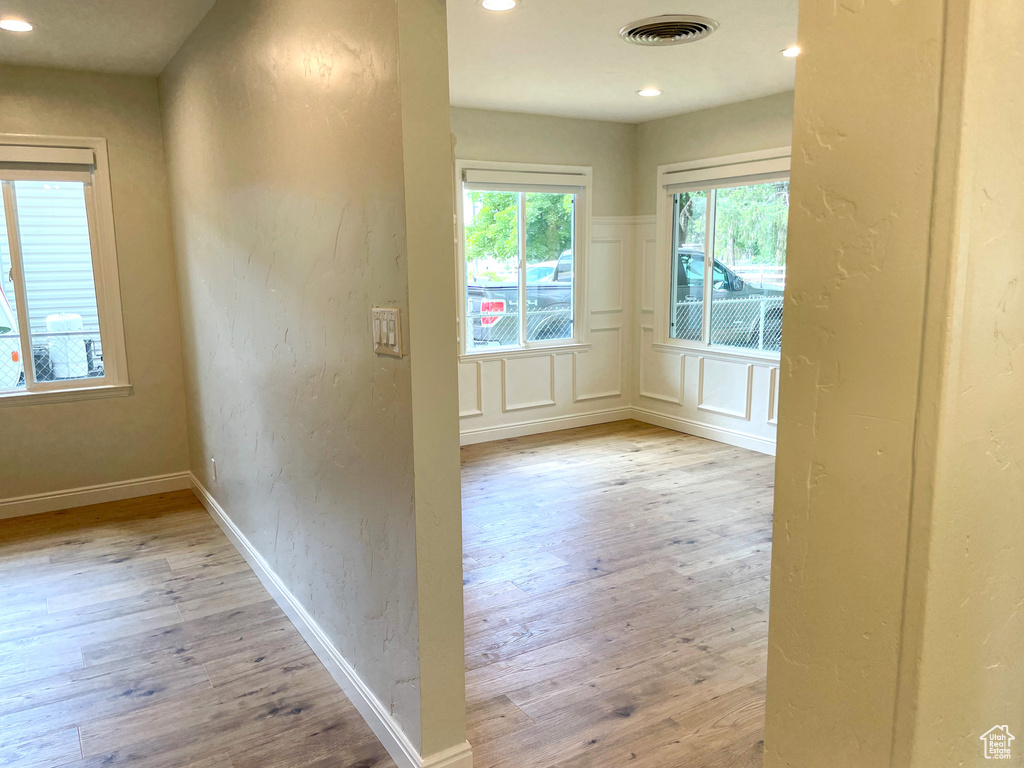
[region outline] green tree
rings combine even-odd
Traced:
[[[787,180],[718,190],[716,194],[715,257],[728,265],[753,264],[780,266],[785,264],[789,200],[789,185]]]
[[[467,195],[467,204],[472,209],[466,212],[467,223],[465,230],[466,260],[493,259],[499,262],[514,264],[519,260],[519,216],[520,192],[469,191]],[[558,193],[525,193],[526,259],[528,263],[556,260],[561,253],[572,248],[573,238],[573,195]]]

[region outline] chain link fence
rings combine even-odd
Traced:
[[[509,347],[514,347],[520,345],[520,316],[518,311],[507,312],[498,308],[486,307],[480,312],[467,311],[467,347],[471,349]],[[527,341],[535,341],[569,339],[573,338],[573,323],[572,312],[570,308],[560,306],[544,309],[528,309],[526,316],[526,329]]]
[[[732,299],[713,299],[711,317],[711,343],[762,351],[779,352],[781,345],[781,335],[783,300],[781,296],[756,295]]]
[[[32,333],[33,374],[37,382],[60,381],[100,377],[104,375],[102,347],[96,330],[59,333]],[[20,339],[17,333],[0,334],[0,389],[8,390],[24,387],[24,373]]]
[[[713,298],[712,303],[710,340],[712,344],[743,348],[760,351],[779,352],[781,345],[783,298],[779,296],[754,295],[737,298]],[[671,334],[673,338],[699,342],[703,340],[703,300],[688,298],[676,303],[674,322]]]
[[[703,338],[702,332],[703,322],[703,300],[687,298],[676,304],[674,322],[671,333],[672,337],[677,339],[700,342]]]

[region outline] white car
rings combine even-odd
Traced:
[[[16,388],[20,382],[22,374],[21,345],[16,329],[17,326],[12,309],[4,293],[0,289],[0,391]]]

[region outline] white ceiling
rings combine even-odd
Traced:
[[[521,0],[519,8],[501,14],[484,10],[478,0],[447,0],[451,99],[458,106],[628,122],[638,122],[792,90],[795,62],[780,55],[780,51],[796,42],[798,0]],[[680,46],[646,47],[625,43],[617,32],[629,22],[666,13],[698,14],[718,20],[720,28],[706,39]],[[654,99],[640,98],[635,91],[653,85],[665,93]]]
[[[158,74],[213,5],[215,0],[0,0],[0,17],[18,17],[36,25],[32,33],[17,34],[0,31],[0,61],[7,63],[151,75]]]

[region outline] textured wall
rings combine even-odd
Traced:
[[[371,345],[370,306],[396,306],[408,315],[402,130],[398,73],[397,5],[369,0],[220,0],[161,77],[181,293],[192,468],[399,723],[414,745],[420,745],[412,416],[410,360],[374,356]],[[210,458],[217,459],[218,479],[213,478]]]
[[[634,213],[634,166],[637,126],[629,124],[462,108],[451,108],[452,131],[456,138],[455,154],[458,159],[473,160],[591,166],[594,170],[593,193],[593,216],[628,216]]]
[[[1024,766],[1024,540],[1024,266],[1024,152],[1019,141],[1024,118],[1024,86],[1020,77],[1024,52],[1024,7],[1016,0],[958,0],[949,4],[944,101],[944,140],[934,242],[949,253],[948,262],[936,264],[931,277],[925,381],[918,453],[930,458],[917,469],[905,627],[912,628],[915,636],[904,640],[895,765],[929,768],[983,765],[981,736],[995,725],[1007,725],[1014,736],[1013,758],[999,764]]]
[[[657,167],[661,165],[746,152],[790,146],[793,128],[793,92],[776,95],[638,124],[636,166],[636,215],[652,215],[656,213]]]
[[[17,497],[187,470],[184,398],[173,251],[156,79],[0,65],[0,133],[100,137],[107,139],[124,325],[130,380],[134,387],[131,397],[5,408],[0,409],[0,464],[3,480],[2,497]]]
[[[849,768],[888,766],[895,704],[923,328],[928,270],[941,75],[942,3],[918,0],[900,3],[801,3],[800,36],[804,51],[797,68],[787,291],[783,337],[775,503],[766,743],[766,767],[840,765]]]

